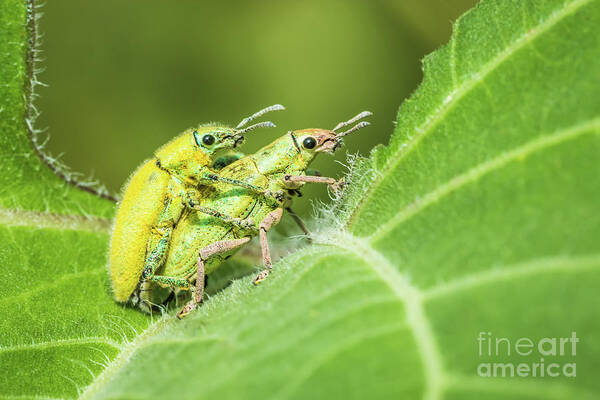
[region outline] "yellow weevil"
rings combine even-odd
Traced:
[[[238,180],[220,176],[219,172],[211,168],[215,159],[221,151],[234,148],[243,142],[245,133],[260,127],[274,127],[274,123],[267,121],[244,127],[251,121],[271,111],[285,109],[280,105],[272,105],[244,119],[234,128],[216,124],[208,124],[187,130],[157,150],[154,158],[145,161],[132,175],[124,188],[122,199],[119,203],[113,228],[109,254],[109,269],[115,299],[120,302],[127,302],[140,281],[140,276],[149,258],[162,258],[164,254],[156,250],[159,243],[168,242],[174,226],[181,216],[190,198],[195,198],[195,193],[201,185],[212,185],[219,183],[235,186],[239,186],[266,196],[278,196]]]
[[[140,277],[140,304],[165,304],[173,296],[161,289],[192,291],[192,298],[178,314],[179,319],[188,314],[202,301],[205,275],[211,273],[230,256],[254,236],[259,235],[265,269],[255,278],[254,283],[259,284],[270,273],[272,264],[266,233],[281,220],[284,209],[289,210],[290,195],[298,194],[298,189],[308,182],[328,184],[334,190],[344,183],[333,178],[306,175],[307,168],[318,153],[332,153],[341,146],[343,137],[368,125],[365,121],[357,122],[372,114],[364,111],[349,120],[338,124],[334,129],[306,129],[289,132],[253,154],[243,157],[220,170],[220,176],[235,180],[241,180],[264,191],[288,193],[282,200],[275,202],[247,188],[237,188],[221,183],[200,190],[197,200],[190,199],[190,207],[181,218],[172,234],[170,243],[163,242],[157,246],[167,255],[160,259],[149,259]],[[337,131],[356,122],[358,123],[344,132]]]

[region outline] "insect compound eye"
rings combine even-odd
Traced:
[[[202,137],[202,143],[205,145],[209,146],[215,143],[215,138],[214,136],[210,134],[207,134]]]
[[[303,140],[302,145],[307,149],[313,149],[316,145],[317,143],[314,137],[308,136]]]

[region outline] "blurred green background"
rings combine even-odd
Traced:
[[[43,111],[37,127],[48,127],[49,138],[48,149],[76,171],[92,175],[116,192],[139,163],[152,155],[155,149],[186,128],[204,122],[215,121],[236,124],[244,117],[267,105],[281,102],[288,110],[268,115],[279,128],[252,132],[242,151],[252,152],[288,130],[315,127],[329,128],[365,109],[373,111],[372,126],[347,139],[345,151],[366,154],[374,145],[388,141],[399,104],[417,87],[421,79],[421,58],[449,40],[453,20],[474,4],[475,0],[412,0],[202,1],[112,0],[97,2],[74,0],[52,0],[45,4],[40,27],[45,71],[39,77],[50,86],[39,89],[38,108]],[[322,156],[313,166],[327,175],[340,176],[344,169],[334,161],[345,159],[344,151],[339,151],[335,158]],[[306,215],[311,206],[308,198],[326,198],[326,188],[306,188],[296,208]]]

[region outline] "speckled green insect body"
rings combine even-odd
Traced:
[[[266,235],[270,228],[278,223],[282,216],[284,209],[288,209],[291,197],[306,182],[325,183],[335,188],[342,183],[332,178],[305,175],[307,168],[316,155],[321,152],[332,153],[339,147],[344,136],[367,125],[367,122],[361,122],[345,132],[339,133],[335,131],[371,114],[364,112],[330,130],[320,129],[308,129],[290,132],[264,147],[254,154],[243,157],[219,170],[220,176],[241,181],[273,193],[285,193],[275,202],[248,189],[219,183],[199,190],[199,198],[191,200],[190,210],[185,213],[173,231],[164,263],[154,271],[143,272],[154,277],[154,282],[142,284],[147,302],[160,302],[164,300],[156,296],[158,286],[194,292],[192,298],[179,313],[179,317],[185,316],[201,302],[204,285],[204,275],[212,272],[225,260],[257,234],[260,238],[265,269],[255,278],[254,283],[258,284],[266,278],[271,270],[271,259]]]
[[[244,187],[249,190],[261,190],[244,182],[222,177],[212,166],[215,159],[221,151],[234,148],[243,142],[245,133],[259,127],[271,127],[275,125],[268,121],[245,127],[248,122],[270,111],[284,109],[279,104],[266,108],[243,120],[234,128],[216,124],[208,124],[187,130],[162,147],[155,153],[155,157],[146,161],[133,173],[124,190],[122,200],[119,202],[112,235],[109,256],[109,269],[115,300],[122,302],[130,300],[137,304],[137,292],[141,274],[151,264],[160,264],[164,258],[163,245],[168,242],[173,229],[189,204],[188,198],[195,197],[199,187],[209,186],[219,182],[228,185]],[[150,275],[145,279],[153,279]]]

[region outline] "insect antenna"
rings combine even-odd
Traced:
[[[351,125],[351,124],[364,118],[372,115],[372,113],[368,111],[363,111],[352,118],[344,122],[340,122],[332,131],[335,132],[339,129],[343,127]],[[347,132],[343,135],[346,135],[351,132]],[[362,128],[363,126],[367,126],[365,125],[364,125],[360,127]],[[361,128],[356,128],[359,129]]]
[[[337,139],[338,138],[341,138],[360,129],[370,125],[370,123],[366,121],[361,121],[353,127],[346,131],[336,134]]]
[[[250,116],[243,119],[236,127],[236,129],[240,129],[241,128],[251,121],[267,113],[272,111],[285,110],[285,107],[279,104],[275,104],[265,108],[257,112]]]
[[[244,134],[252,130],[263,127],[273,127],[277,126],[272,122],[270,121],[266,121],[264,122],[260,122],[249,126],[243,129],[239,130],[237,130],[237,134]]]

